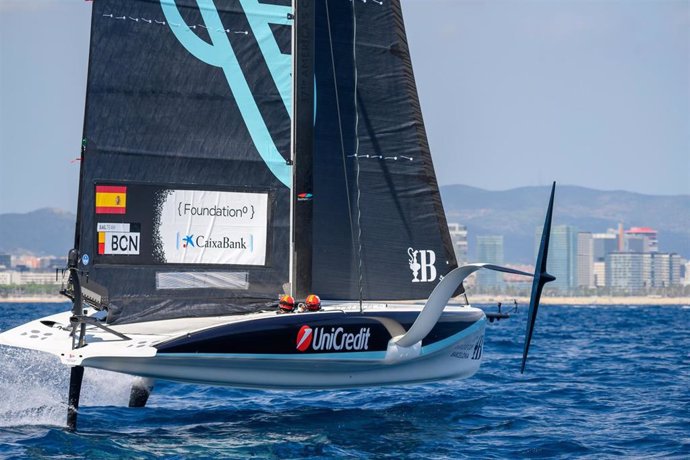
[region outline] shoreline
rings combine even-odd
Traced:
[[[635,296],[624,297],[608,296],[576,297],[572,296],[552,297],[541,297],[540,305],[571,305],[576,306],[603,305],[629,305],[633,306],[642,305],[657,305],[661,306],[690,305],[690,297],[669,297]],[[508,295],[468,295],[471,304],[495,304],[500,301],[507,307],[511,306],[514,298],[520,305],[529,305],[529,298],[524,296],[513,297]],[[0,298],[0,303],[69,303],[68,299],[59,295],[47,295],[45,296],[13,296]]]
[[[541,296],[540,305],[562,305],[585,306],[593,305],[610,306],[638,306],[643,305],[647,306],[652,305],[665,306],[690,305],[690,297],[667,297],[645,296],[597,296],[585,297],[567,296],[549,297]],[[511,303],[514,299],[521,305],[529,305],[529,297],[522,296],[514,297],[507,295],[468,295],[471,304],[495,304],[500,301],[507,307],[511,307]]]
[[[0,297],[0,303],[66,303],[70,300],[61,295],[46,295],[44,296],[20,296]]]

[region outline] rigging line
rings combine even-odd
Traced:
[[[363,309],[363,281],[362,258],[362,243],[361,210],[360,203],[361,199],[360,176],[359,151],[360,142],[359,135],[359,130],[358,91],[358,79],[357,56],[356,50],[357,28],[355,0],[352,3],[353,29],[353,50],[354,84],[355,125],[355,147],[356,185],[357,195],[356,199],[357,217],[357,226],[358,234],[357,238],[358,248],[359,301],[361,313]]]
[[[347,171],[347,167],[344,140],[340,105],[334,54],[331,26],[329,1],[326,0],[326,10],[330,50],[333,76],[336,102],[341,149],[344,176],[346,191],[348,211],[352,241],[352,246],[353,254],[356,250],[354,224],[352,216],[352,209]],[[361,294],[360,296],[360,311],[361,309]]]

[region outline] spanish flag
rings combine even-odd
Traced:
[[[116,186],[96,185],[96,214],[126,214],[126,202],[127,186]]]

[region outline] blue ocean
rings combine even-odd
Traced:
[[[690,307],[599,307],[545,306],[541,309],[525,375],[519,373],[526,307],[508,320],[488,325],[484,361],[479,372],[471,379],[413,386],[335,391],[308,391],[300,392],[252,391],[164,382],[159,381],[145,409],[127,409],[130,376],[86,369],[78,433],[65,431],[68,372],[54,357],[0,346],[0,458],[184,459],[189,458],[364,458],[580,458],[690,458]],[[34,318],[67,309],[69,304],[0,304],[0,328],[4,330]]]

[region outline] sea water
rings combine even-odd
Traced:
[[[333,391],[252,391],[164,382],[158,382],[146,409],[127,409],[130,376],[86,369],[77,433],[65,431],[68,372],[54,357],[0,346],[0,458],[275,458],[417,458],[421,459],[547,457],[690,458],[690,309],[680,307],[601,307],[543,306],[540,312],[525,375],[519,373],[525,322],[525,308],[510,319],[487,325],[484,361],[478,373],[470,379],[414,386]],[[36,317],[68,309],[69,304],[0,304],[0,328],[4,330]]]

